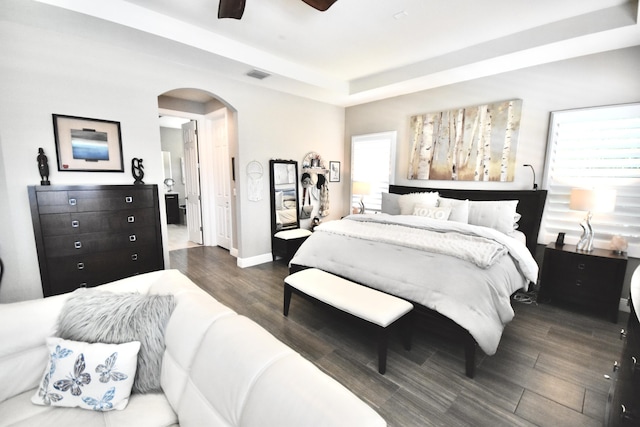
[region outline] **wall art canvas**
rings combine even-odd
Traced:
[[[124,172],[120,123],[113,121],[53,114],[54,134],[59,171]]]
[[[522,100],[517,99],[433,113],[412,116],[410,121],[412,146],[410,156],[408,179],[419,180],[496,181],[501,182],[514,181],[516,153],[522,106]]]

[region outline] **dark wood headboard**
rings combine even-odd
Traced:
[[[547,190],[477,190],[455,189],[431,188],[390,185],[389,192],[396,194],[405,194],[419,192],[429,192],[436,191],[443,197],[458,199],[462,200],[466,199],[479,201],[502,200],[518,200],[517,212],[522,216],[519,222],[518,230],[525,234],[527,247],[535,258],[537,241],[542,216],[547,194]]]

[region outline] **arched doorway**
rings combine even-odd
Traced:
[[[168,226],[170,244],[168,249],[195,246],[201,244],[208,246],[221,246],[237,256],[237,238],[234,218],[236,213],[234,193],[235,185],[232,174],[232,158],[237,157],[236,116],[234,109],[211,93],[198,89],[176,89],[161,94],[158,99],[161,140],[163,148],[163,158],[169,157],[171,165],[170,172],[174,187],[165,186],[168,202],[176,204],[173,198],[177,197],[180,211],[179,220],[186,228],[187,242],[176,243],[171,234],[173,227]],[[163,142],[168,134],[173,134],[174,140],[177,134],[180,140],[177,148],[175,140],[167,147]],[[170,207],[167,205],[168,220]],[[170,131],[165,126],[169,126],[174,129]]]

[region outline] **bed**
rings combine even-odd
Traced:
[[[383,214],[350,215],[339,221],[330,221],[320,225],[295,254],[290,263],[290,272],[314,267],[410,301],[416,306],[420,325],[429,330],[440,331],[462,342],[465,352],[466,376],[473,377],[476,366],[476,352],[478,347],[488,355],[495,354],[504,328],[514,316],[509,297],[519,289],[525,290],[537,280],[538,268],[534,258],[541,216],[547,191],[504,191],[436,189],[419,187],[391,186],[388,194],[383,194]]]

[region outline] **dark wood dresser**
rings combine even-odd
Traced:
[[[615,323],[618,317],[620,299],[626,270],[627,260],[626,254],[616,254],[609,250],[595,248],[592,252],[585,252],[577,251],[575,246],[570,245],[558,246],[552,243],[546,247],[542,266],[539,302],[562,302],[583,307],[607,316]]]
[[[84,186],[29,186],[28,191],[44,296],[54,295],[72,291],[79,287],[91,287],[137,274],[163,269],[164,265],[157,185],[88,185]]]
[[[608,396],[605,419],[605,426],[609,427],[626,426],[640,426],[640,328],[636,311],[633,304],[640,304],[640,301],[634,300],[631,309],[627,329],[621,331],[620,338],[624,340],[623,348],[620,360],[614,362],[611,388]]]

